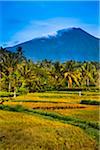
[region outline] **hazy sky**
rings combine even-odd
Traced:
[[[68,2],[68,1],[59,2],[50,1],[52,2],[41,1],[43,2],[36,1],[38,2],[26,1],[21,2],[15,1],[17,2],[11,1],[0,1],[0,45],[9,46],[13,45],[32,39],[36,37],[46,36],[49,34],[55,34],[57,30],[65,28],[74,27],[80,27],[88,32],[93,35],[99,37],[98,28],[99,30],[99,22],[98,17],[99,9],[98,2],[96,1],[82,1],[72,1]]]

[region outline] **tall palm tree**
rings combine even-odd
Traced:
[[[77,71],[69,71],[64,73],[64,77],[68,80],[68,88],[72,88],[72,85],[74,81],[78,87],[80,84],[79,83],[80,77],[80,73]]]
[[[67,78],[68,84],[68,88],[72,88],[73,81],[74,82],[75,82],[78,87],[80,85],[79,82],[81,75],[80,70],[78,68],[78,64],[74,64],[76,63],[73,61],[69,61],[65,64],[64,71],[64,76],[66,80]]]
[[[8,90],[10,93],[12,85],[12,84],[15,79],[14,72],[16,72],[17,68],[17,64],[18,66],[19,62],[20,64],[23,58],[24,60],[22,50],[20,47],[17,51],[18,52],[14,52],[6,51],[8,50],[2,48],[0,51],[0,57],[1,55],[0,60],[1,74],[2,76],[6,77],[6,82],[8,82]],[[16,89],[16,87],[13,88]],[[14,91],[15,93],[15,90]]]
[[[23,60],[21,64],[18,64],[18,71],[20,74],[22,78],[21,77],[22,82],[22,86],[25,86],[23,85],[27,84],[28,81],[29,83],[29,79],[31,83],[31,81],[34,77],[34,65],[32,61],[28,61],[24,60],[24,62]]]
[[[82,66],[81,67],[82,77],[82,81],[85,81],[86,82],[86,86],[89,86],[90,84],[90,82],[95,85],[95,80],[93,76],[96,74],[96,67],[90,62],[84,62]]]

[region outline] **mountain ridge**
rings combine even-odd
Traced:
[[[26,57],[30,58],[37,61],[45,59],[54,60],[58,61],[57,60],[61,61],[72,60],[85,61],[83,60],[92,61],[98,61],[99,59],[99,41],[100,39],[95,37],[87,32],[80,28],[72,27],[73,28],[69,28],[60,30],[59,29],[55,35],[51,35],[35,38],[31,40],[21,43],[12,47],[7,47],[7,49],[13,51],[20,46],[22,47],[25,53]]]

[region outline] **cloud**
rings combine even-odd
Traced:
[[[68,18],[58,17],[60,18],[55,18],[43,20],[36,20],[32,21],[32,20],[29,22],[27,26],[26,26],[21,30],[13,35],[10,40],[7,44],[8,46],[12,46],[16,44],[15,43],[17,44],[33,39],[33,38],[45,36],[52,35],[56,34],[56,31],[62,29],[72,27],[79,27],[83,29],[93,35],[98,37],[99,36],[98,34],[98,30],[99,30],[96,25],[92,24],[86,24],[82,22],[81,21],[81,20],[73,18]]]

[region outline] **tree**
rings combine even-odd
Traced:
[[[21,77],[20,82],[21,80],[21,85],[20,90],[23,90],[21,89],[25,90],[26,89],[27,90],[31,88],[29,87],[32,87],[32,84],[35,78],[36,78],[34,70],[35,70],[35,66],[33,62],[30,60],[26,61],[25,59],[23,62],[22,60],[22,63],[18,65],[18,71]],[[28,86],[28,89],[27,88]]]
[[[66,80],[68,84],[68,88],[72,88],[74,86],[84,86],[82,85],[91,86],[89,85],[99,86],[99,80],[100,68],[99,63],[95,62],[84,62],[68,61],[64,63],[58,62],[60,61],[52,62],[46,59],[42,61],[34,63],[32,60],[28,60],[24,57],[23,52],[21,47],[20,47],[18,48],[17,48],[16,52],[11,52],[5,49],[1,48],[0,51],[0,90],[11,91],[15,92],[14,93],[14,97],[16,97],[16,93],[20,91],[20,93],[29,91],[30,92],[37,91],[56,90],[65,89],[66,85]]]
[[[94,77],[96,73],[97,73],[96,68],[91,62],[84,62],[82,66],[81,66],[82,80],[83,84],[85,80],[86,87],[87,86],[91,85],[89,84],[91,83],[95,85],[95,81]]]
[[[0,57],[1,55],[0,60],[1,74],[2,77],[6,79],[5,82],[6,80],[6,84],[8,84],[8,91],[10,92],[12,88],[12,83],[15,82],[15,78],[14,74],[16,74],[16,72],[18,64],[20,64],[23,59],[24,59],[23,55],[22,50],[21,48],[18,48],[17,52],[12,52],[8,51],[5,49],[1,48],[0,51]],[[14,94],[15,92],[16,87],[15,87],[14,88]],[[14,84],[14,86],[15,86],[17,85]]]
[[[74,81],[78,87],[79,86],[79,82],[81,74],[79,70],[77,65],[76,65],[74,61],[70,61],[65,64],[64,72],[64,76],[66,80],[67,78],[68,84],[68,88],[72,88],[72,85]]]

